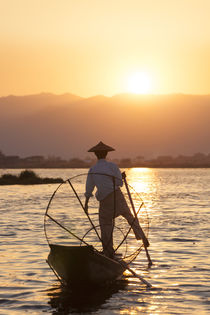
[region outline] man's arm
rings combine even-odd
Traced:
[[[92,193],[93,191],[95,186],[92,176],[89,171],[86,182],[86,188],[85,197],[86,197],[85,201],[84,210],[87,215],[88,213],[88,204],[90,197],[94,196],[93,195]]]
[[[88,204],[90,197],[86,197],[85,201],[84,210],[87,215],[88,213]]]

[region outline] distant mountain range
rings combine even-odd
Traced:
[[[199,152],[210,153],[210,95],[164,95],[142,96],[124,94],[111,97],[97,96],[89,98],[83,98],[70,94],[58,95],[44,93],[37,95],[0,97],[0,150],[7,155],[17,155],[21,156],[40,155],[48,156],[52,155],[67,158],[79,157],[83,158],[88,155],[86,151],[98,142],[102,141],[116,148],[116,152],[112,152],[112,157],[135,157],[139,156],[152,157],[159,155],[176,155],[180,154],[189,155]]]

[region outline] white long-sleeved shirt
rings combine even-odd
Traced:
[[[92,167],[89,170],[86,182],[86,189],[85,196],[88,198],[92,196],[93,196],[93,191],[95,187],[97,188],[96,195],[97,200],[102,200],[109,194],[114,191],[113,176],[115,179],[115,189],[119,188],[118,187],[123,185],[122,176],[120,171],[117,165],[111,162],[109,162],[104,159],[99,159],[96,164]],[[109,175],[111,176],[106,176]]]

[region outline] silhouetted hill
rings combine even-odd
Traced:
[[[6,154],[17,154],[21,156],[32,155],[57,155],[65,158],[72,157],[84,157],[88,148],[101,140],[115,147],[117,151],[111,156],[126,157],[134,157],[139,155],[148,156],[171,154],[192,154],[196,152],[210,153],[209,141],[210,135],[210,95],[161,95],[141,96],[125,94],[110,97],[98,96],[84,99],[70,94],[59,95],[47,94],[36,95],[19,97],[12,96],[0,98],[0,149]]]
[[[14,117],[15,119],[20,116],[25,115],[31,114],[39,111],[46,107],[49,107],[67,105],[71,104],[72,102],[76,102],[83,99],[81,97],[73,95],[68,93],[61,95],[56,95],[49,93],[42,93],[37,95],[15,96],[11,95],[6,97],[0,97],[0,108],[1,112],[0,119],[5,118],[5,117],[10,119]]]

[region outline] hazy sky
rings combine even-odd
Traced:
[[[131,91],[147,93],[175,93],[210,94],[210,0],[81,0],[0,0],[0,96],[11,94],[19,95],[45,92],[62,93],[69,92],[85,97],[99,94],[103,94],[108,96]]]

